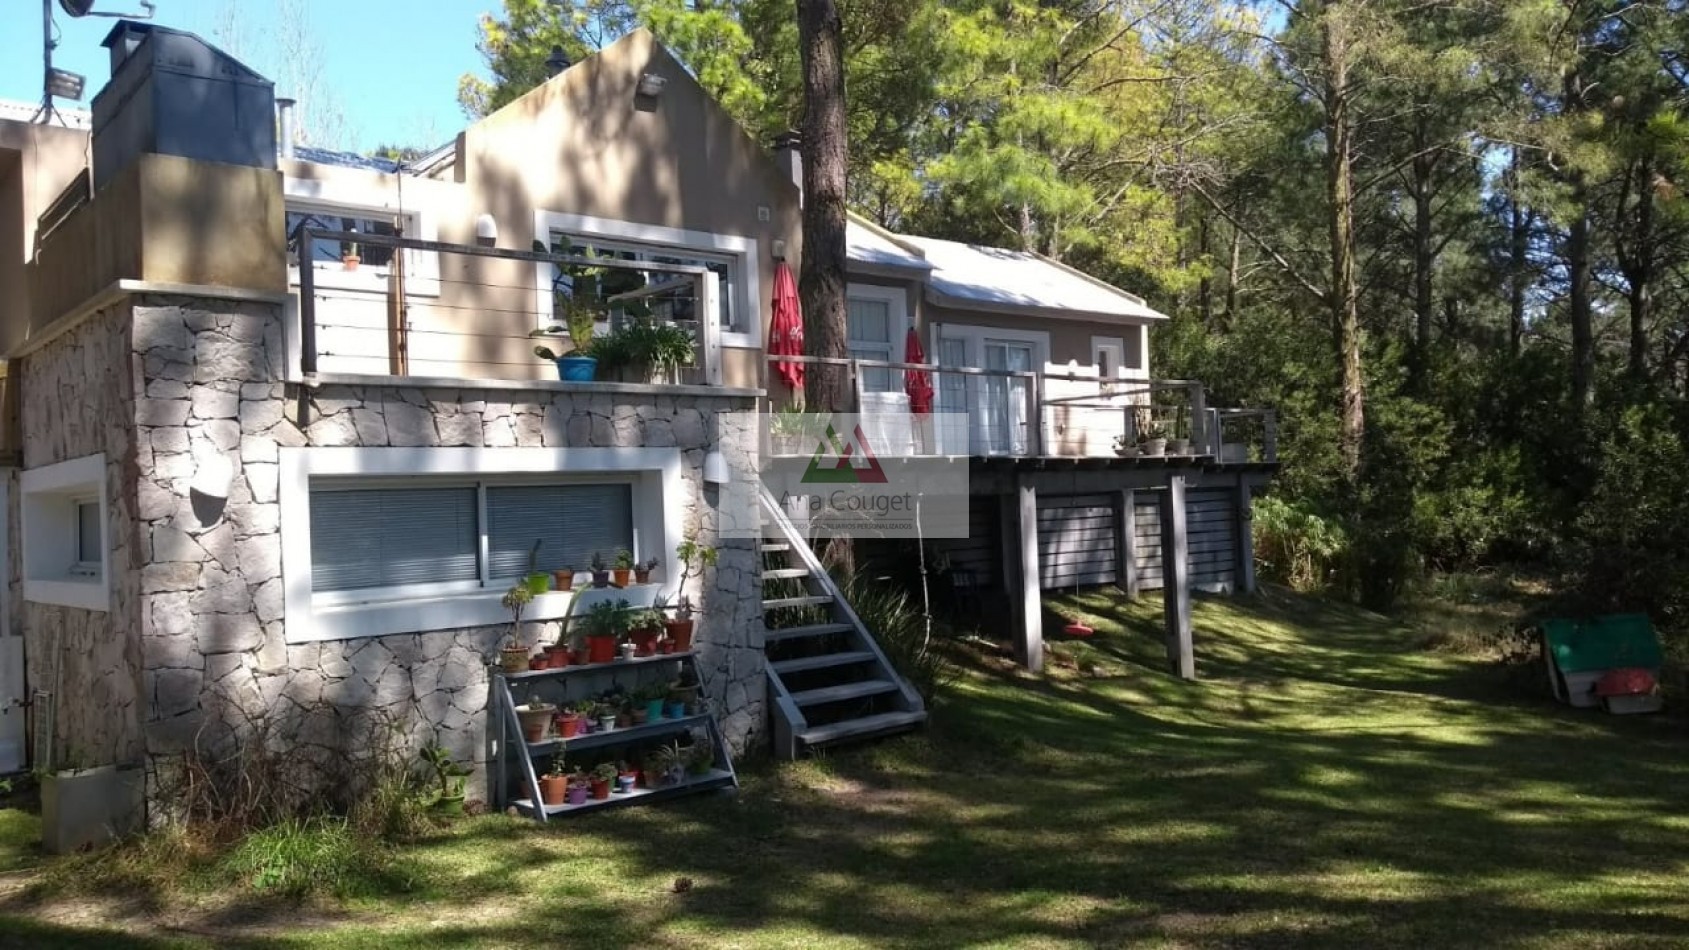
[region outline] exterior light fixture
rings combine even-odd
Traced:
[[[47,74],[47,91],[51,96],[73,100],[82,100],[85,86],[85,76],[59,68],[53,68]]]
[[[563,48],[559,45],[553,45],[549,55],[545,62],[548,77],[555,77],[567,69],[571,64]]]
[[[191,491],[210,498],[226,499],[230,492],[234,475],[233,465],[229,459],[221,453],[208,451],[198,454],[196,461],[196,472],[190,484]]]
[[[476,232],[476,243],[483,247],[492,247],[496,245],[498,234],[498,227],[495,219],[490,213],[482,213],[477,216],[475,224]]]
[[[647,72],[642,74],[639,80],[636,91],[640,97],[654,99],[660,97],[668,81],[663,77],[654,73]]]
[[[730,474],[729,467],[724,455],[718,450],[711,450],[705,457],[703,469],[704,480],[707,484],[718,485],[727,484],[730,480]]]

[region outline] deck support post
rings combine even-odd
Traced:
[[[1115,498],[1116,552],[1116,587],[1135,601],[1141,593],[1141,583],[1137,566],[1138,547],[1135,518],[1136,506],[1135,492],[1132,488],[1117,491]]]
[[[1161,493],[1161,526],[1165,616],[1168,658],[1172,672],[1184,680],[1196,679],[1191,613],[1190,576],[1187,539],[1186,480],[1184,474],[1169,475],[1167,489]]]
[[[1042,612],[1036,492],[1030,480],[1023,476],[1015,478],[1014,491],[1001,496],[1002,558],[1016,660],[1032,672],[1041,671],[1043,664]]]
[[[1253,594],[1257,590],[1253,555],[1252,512],[1252,489],[1247,481],[1240,477],[1237,491],[1236,524],[1235,533],[1237,541],[1237,591],[1243,594]]]

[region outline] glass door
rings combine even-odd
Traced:
[[[986,376],[984,380],[983,431],[985,454],[1024,455],[1028,450],[1028,435],[1030,380],[1024,377]],[[991,371],[1030,372],[1033,368],[1033,345],[1028,343],[987,339],[983,341],[984,369]]]
[[[940,415],[940,427],[936,435],[939,455],[964,455],[972,453],[968,421],[972,416],[968,391],[969,377],[959,373],[946,373],[941,370],[936,376],[936,410]],[[966,339],[951,337],[940,337],[937,349],[937,363],[942,368],[969,368]]]

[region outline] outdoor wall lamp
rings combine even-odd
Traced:
[[[660,97],[666,85],[667,80],[663,77],[654,73],[646,72],[641,75],[636,90],[638,96],[653,99]]]
[[[703,469],[703,476],[706,483],[714,485],[722,485],[730,482],[730,471],[724,455],[717,449],[713,449],[705,457]]]
[[[498,234],[498,229],[496,221],[492,215],[487,213],[483,213],[477,216],[475,224],[476,232],[476,243],[483,247],[492,247],[496,245]]]
[[[196,462],[196,471],[190,485],[192,491],[208,498],[226,499],[230,492],[234,474],[233,464],[225,455],[217,452],[205,452],[198,455]]]

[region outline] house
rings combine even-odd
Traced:
[[[113,77],[94,100],[89,131],[0,120],[0,350],[7,358],[4,511],[9,530],[5,671],[15,679],[21,652],[38,765],[134,767],[154,813],[167,813],[184,755],[278,722],[299,766],[328,783],[370,719],[398,722],[413,741],[432,736],[479,770],[488,759],[489,664],[512,625],[499,594],[531,567],[577,566],[605,549],[667,559],[687,537],[715,549],[719,560],[682,590],[676,564],[628,596],[647,603],[686,595],[700,609],[696,645],[702,690],[735,750],[774,741],[780,751],[917,724],[925,712],[824,577],[797,568],[841,620],[805,631],[858,638],[837,659],[774,660],[762,592],[767,544],[725,532],[721,472],[754,473],[759,441],[731,420],[769,404],[766,343],[777,264],[802,252],[795,153],[773,154],[748,137],[651,35],[639,30],[466,129],[442,149],[402,165],[295,146],[288,107],[269,82],[191,34],[123,21],[108,36]],[[971,460],[981,534],[957,546],[1018,600],[1016,631],[1035,665],[1041,544],[1050,583],[1071,582],[1068,528],[1096,522],[1099,496],[1120,528],[1072,535],[1108,548],[1084,580],[1150,586],[1149,513],[1183,523],[1151,490],[1172,484],[1225,495],[1209,522],[1226,528],[1209,559],[1246,575],[1247,493],[1271,471],[1270,429],[1256,461],[1226,461],[1218,440],[1225,418],[1206,408],[1195,384],[1173,384],[1201,441],[1189,459],[1138,464],[1113,456],[1111,441],[1150,409],[1147,327],[1162,318],[1137,298],[1036,256],[899,235],[851,222],[851,363],[864,408],[898,406],[903,338],[909,326],[929,340],[939,404],[974,420],[922,450]],[[586,282],[694,333],[698,364],[678,380],[573,382],[533,356],[531,338]],[[576,595],[554,590],[534,598],[520,636],[551,639]],[[790,688],[798,673],[847,677],[843,684]],[[817,709],[873,696],[869,715]],[[1182,554],[1165,571],[1181,591]]]

